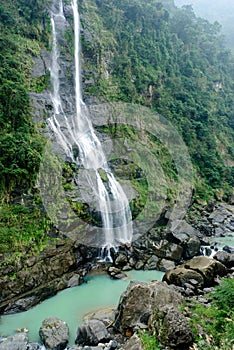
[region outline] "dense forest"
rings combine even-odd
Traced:
[[[89,92],[103,96],[109,101],[117,100],[142,104],[148,106],[171,120],[180,132],[189,149],[195,168],[205,187],[200,190],[200,196],[204,193],[206,185],[211,189],[224,189],[227,198],[234,183],[233,156],[234,127],[233,108],[233,57],[224,45],[218,23],[212,24],[202,18],[197,18],[190,5],[178,10],[174,6],[172,1],[151,1],[146,4],[139,1],[90,1],[81,1],[81,8],[88,18],[83,24],[92,34],[93,38],[87,42],[84,35],[83,51],[85,55],[89,57],[87,70],[96,71],[97,75],[94,86],[89,86]],[[106,68],[108,72],[108,79],[103,72],[103,65],[98,62],[106,60]]]
[[[144,105],[159,113],[170,120],[182,136],[189,150],[195,170],[195,195],[204,200],[214,198],[227,201],[232,197],[234,182],[234,93],[234,58],[224,45],[218,23],[212,24],[202,18],[197,18],[190,6],[177,10],[172,0],[152,0],[145,2],[141,0],[83,0],[78,2],[81,14],[83,61],[83,78],[92,76],[91,83],[83,86],[85,100],[91,95],[102,101],[120,101]],[[51,227],[41,208],[41,202],[38,194],[34,187],[45,141],[38,125],[33,123],[33,110],[30,103],[29,91],[40,92],[49,87],[49,73],[43,78],[31,80],[31,74],[34,58],[38,56],[41,49],[51,51],[51,29],[49,15],[49,1],[35,0],[17,0],[10,2],[0,0],[0,127],[0,191],[1,203],[0,236],[2,252],[6,251],[13,241],[17,240],[16,250],[29,238],[38,242],[44,239],[44,233]],[[30,205],[19,205],[16,199],[24,194],[29,199]]]
[[[39,134],[33,121],[29,93],[32,87],[30,76],[33,65],[33,58],[39,54],[42,47],[47,47],[50,35],[49,18],[46,14],[46,1],[26,1],[22,0],[11,2],[0,0],[0,7],[0,133],[0,198],[1,202],[0,209],[0,253],[11,252],[20,251],[22,246],[34,243],[38,244],[47,230],[47,219],[41,211],[36,200],[33,189],[36,179],[44,143],[44,139]],[[32,190],[30,205],[22,205],[18,198],[25,194],[29,195]]]

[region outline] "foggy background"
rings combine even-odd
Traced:
[[[222,26],[222,35],[224,33],[227,46],[234,52],[234,0],[174,0],[176,6],[180,7],[184,5],[192,5],[195,13],[197,16],[205,18],[212,22],[218,21]]]

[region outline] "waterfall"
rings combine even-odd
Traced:
[[[56,138],[59,145],[66,156],[79,166],[91,171],[94,175],[95,179],[92,183],[93,193],[97,198],[98,208],[94,208],[101,212],[102,226],[102,230],[104,237],[104,242],[100,248],[100,259],[107,261],[111,260],[111,248],[116,248],[121,244],[130,243],[132,238],[132,226],[131,215],[128,200],[119,182],[116,180],[109,167],[101,143],[96,135],[90,119],[84,102],[82,98],[81,86],[80,47],[80,23],[77,0],[71,0],[74,20],[74,50],[75,72],[74,76],[75,84],[75,111],[71,117],[65,114],[61,97],[60,74],[62,68],[59,63],[60,59],[60,52],[58,42],[59,35],[61,35],[61,28],[67,22],[63,13],[63,5],[62,0],[60,0],[58,9],[51,12],[52,42],[53,46],[52,48],[51,81],[52,88],[51,97],[54,113],[48,120],[48,125],[51,132]],[[73,151],[74,147],[79,150],[79,155],[74,156]],[[105,175],[105,182],[100,174],[100,169]]]

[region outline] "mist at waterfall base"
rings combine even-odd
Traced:
[[[100,237],[100,258],[105,261],[111,261],[111,249],[123,244],[130,243],[132,239],[132,219],[130,210],[128,200],[119,182],[116,180],[109,167],[101,143],[96,135],[93,127],[88,115],[87,109],[82,99],[80,75],[80,23],[77,2],[76,0],[71,0],[71,5],[73,10],[74,28],[74,56],[75,66],[74,83],[75,81],[74,92],[75,109],[72,116],[67,117],[63,104],[60,78],[63,67],[60,61],[60,56],[59,39],[63,32],[66,25],[66,19],[63,12],[63,5],[62,0],[59,0],[59,6],[55,3],[51,15],[52,43],[51,82],[52,87],[51,98],[53,105],[53,114],[47,121],[52,140],[55,139],[61,150],[71,162],[79,167],[89,170],[92,175],[87,177],[87,187],[93,190],[93,197],[95,197],[94,209],[101,213],[102,228],[103,238]],[[105,182],[100,174],[100,170],[105,173]]]
[[[128,272],[128,279],[124,280],[114,280],[105,275],[90,276],[86,277],[86,282],[79,286],[67,289],[59,293],[55,296],[45,301],[28,311],[11,315],[1,316],[0,326],[0,336],[4,337],[14,334],[18,328],[26,328],[29,330],[28,334],[30,341],[38,342],[40,341],[38,332],[43,320],[47,317],[52,316],[60,318],[68,324],[70,333],[70,344],[74,344],[77,329],[83,322],[83,318],[87,313],[92,312],[101,308],[112,307],[117,307],[118,301],[121,294],[126,288],[130,279],[146,282],[153,280],[161,280],[164,274],[163,272],[152,271],[134,271]]]

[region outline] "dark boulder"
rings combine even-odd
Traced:
[[[196,256],[200,255],[201,243],[199,238],[197,237],[189,237],[184,244],[184,255],[185,259],[190,259]]]
[[[223,250],[229,253],[234,253],[234,247],[231,247],[227,245],[226,244],[223,248]]]
[[[180,261],[181,257],[182,257],[183,249],[180,245],[173,243],[169,242],[166,240],[161,240],[158,245],[155,245],[154,249],[154,253],[157,257],[162,258],[168,259],[176,261]]]
[[[29,343],[27,347],[27,350],[40,350],[41,349],[41,345],[37,343]]]
[[[190,327],[185,317],[180,310],[176,307],[172,305],[159,306],[161,307],[156,309],[154,318],[155,320],[154,327],[156,331],[156,336],[159,341],[162,345],[171,348],[169,349],[174,349],[183,350],[188,349],[193,342],[194,337]]]
[[[214,259],[218,261],[227,267],[230,268],[234,267],[234,253],[229,253],[225,251],[219,251],[214,255]]]
[[[77,336],[75,342],[76,344],[84,346],[87,345],[91,346],[95,346],[102,342],[107,343],[110,339],[110,335],[102,321],[94,319],[92,319],[80,326],[77,331]]]

